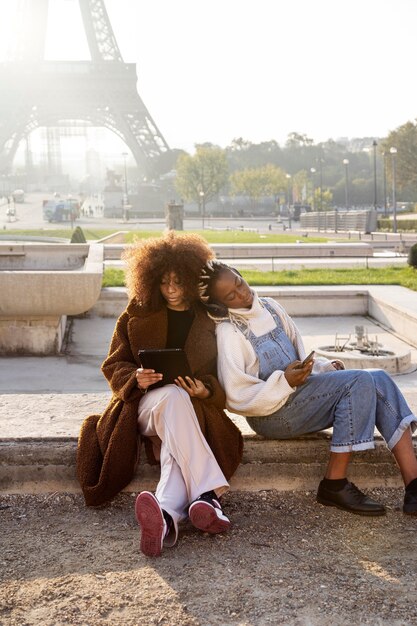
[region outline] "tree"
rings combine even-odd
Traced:
[[[292,196],[294,202],[306,202],[308,198],[309,186],[309,178],[307,170],[299,170],[292,178]]]
[[[275,140],[267,141],[256,144],[252,143],[241,138],[234,138],[230,146],[226,147],[226,151],[231,171],[260,167],[269,164],[273,164],[278,166],[282,166],[282,151],[278,144]]]
[[[270,164],[257,168],[250,168],[233,172],[230,178],[232,195],[245,195],[249,197],[254,205],[263,196],[276,196],[281,191],[285,190],[286,186],[286,180],[284,171],[280,168]]]
[[[319,187],[314,190],[314,205],[317,211],[327,211],[332,209],[332,205],[333,195],[330,189],[323,189],[322,195]]]
[[[176,188],[179,193],[185,200],[197,202],[200,208],[215,198],[227,182],[228,178],[228,165],[226,155],[224,151],[217,147],[197,146],[195,154],[193,156],[186,154],[182,155],[178,158],[177,165]]]
[[[399,191],[403,192],[404,197],[411,195],[415,197],[417,193],[417,123],[409,121],[395,130],[390,132],[387,138],[382,144],[382,148],[386,159],[390,160],[390,148],[394,146],[397,150],[396,157],[396,183]],[[392,168],[387,164],[387,174],[389,179],[391,179],[392,173]]]
[[[230,150],[235,151],[239,151],[246,150],[251,147],[251,142],[248,141],[243,139],[242,137],[237,137],[239,138],[234,138],[230,146]]]
[[[186,154],[185,150],[176,149],[172,149],[165,152],[156,157],[153,161],[153,165],[150,172],[149,171],[148,179],[157,178],[175,169],[177,161],[180,155]]]
[[[293,147],[312,146],[314,143],[313,139],[309,138],[307,135],[294,132],[292,132],[287,135],[286,148]]]

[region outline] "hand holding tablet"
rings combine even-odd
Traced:
[[[147,350],[139,350],[140,361],[143,368],[153,370],[155,375],[163,375],[147,388],[154,389],[169,384],[175,384],[176,380],[180,377],[184,379],[188,376],[193,379],[192,372],[186,355],[183,349],[151,349]]]

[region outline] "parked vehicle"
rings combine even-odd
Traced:
[[[18,189],[14,191],[11,193],[13,200],[15,203],[24,203],[25,197],[25,193],[22,189]]]
[[[80,205],[78,200],[72,198],[64,199],[55,198],[57,199],[43,201],[43,218],[50,222],[74,221],[79,215]]]

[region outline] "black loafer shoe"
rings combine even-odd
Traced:
[[[323,505],[336,507],[357,514],[369,516],[380,516],[386,513],[385,507],[372,499],[360,491],[353,483],[349,482],[344,486],[342,490],[336,492],[326,489],[321,481],[318,488],[317,497],[317,501]]]
[[[412,515],[417,515],[417,493],[415,492],[407,492],[406,490],[404,498],[403,511],[405,514]]]

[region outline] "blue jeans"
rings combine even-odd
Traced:
[[[342,370],[313,375],[290,396],[286,404],[273,414],[265,416],[246,418],[251,428],[258,434],[270,439],[287,439],[333,427],[333,433],[331,447],[331,452],[345,452],[365,450],[374,447],[374,427],[378,429],[391,450],[410,426],[415,430],[417,421],[399,389],[389,375],[384,370]]]

